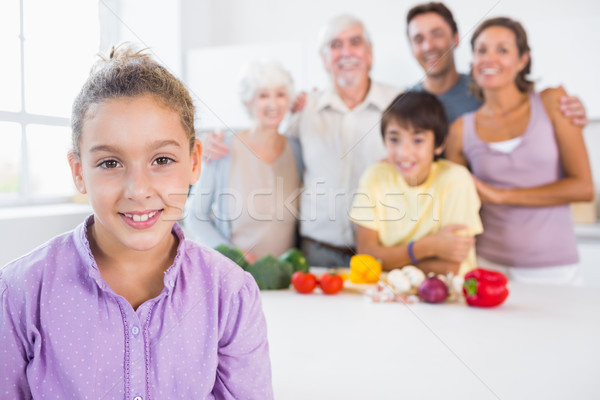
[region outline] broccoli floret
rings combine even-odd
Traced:
[[[239,249],[230,247],[225,244],[221,244],[214,249],[219,252],[233,261],[245,270],[249,268],[250,264],[246,261],[243,252]]]
[[[246,270],[256,279],[259,289],[264,290],[283,289],[288,288],[291,282],[291,278],[293,271],[292,265],[286,261],[281,261],[270,255],[267,255],[257,261]]]

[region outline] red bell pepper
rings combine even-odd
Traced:
[[[479,307],[492,307],[497,306],[504,302],[509,293],[506,285],[508,281],[506,276],[502,273],[481,268],[477,268],[465,274],[465,279],[463,287],[463,291],[468,305]]]

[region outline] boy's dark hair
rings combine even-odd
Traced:
[[[429,13],[435,13],[441,16],[448,24],[451,28],[453,34],[458,33],[457,25],[450,10],[442,3],[438,2],[430,2],[415,6],[409,10],[406,20],[407,27],[412,19],[419,15]]]
[[[449,127],[448,120],[442,104],[435,96],[427,92],[411,91],[407,91],[397,96],[387,108],[383,114],[381,122],[381,133],[384,140],[387,127],[391,120],[404,127],[410,127],[414,129],[432,130],[435,138],[435,148],[441,146],[444,142],[448,133]]]

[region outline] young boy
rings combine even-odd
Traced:
[[[424,271],[445,274],[449,272],[462,274],[475,267],[474,236],[483,231],[479,215],[480,202],[471,175],[467,169],[449,161],[436,158],[442,153],[444,142],[448,132],[448,122],[442,104],[433,95],[423,92],[407,92],[398,96],[384,112],[381,124],[381,130],[388,158],[370,167],[362,176],[350,215],[351,219],[357,226],[357,252],[373,255],[382,261],[384,269],[389,270],[413,263]]]

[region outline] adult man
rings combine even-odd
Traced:
[[[454,49],[459,45],[459,37],[457,25],[450,10],[443,3],[432,2],[418,5],[410,9],[406,16],[407,26],[407,34],[413,56],[425,71],[425,79],[411,89],[416,90],[424,90],[436,95],[443,104],[450,123],[463,114],[478,109],[482,103],[469,92],[470,78],[465,74],[461,74],[457,72],[454,59]],[[587,122],[585,110],[579,99],[573,96],[565,96],[561,101],[561,109],[566,116],[571,116],[574,124],[584,126]]]
[[[380,120],[382,112],[398,93],[398,89],[372,81],[369,76],[372,60],[372,44],[367,31],[361,21],[349,15],[342,15],[331,20],[320,32],[320,52],[324,65],[330,76],[332,85],[329,89],[309,94],[303,109],[296,117],[287,133],[290,138],[297,138],[301,144],[304,163],[304,191],[300,204],[301,214],[300,229],[303,251],[310,265],[335,266],[348,265],[354,246],[354,229],[348,217],[353,195],[358,185],[358,180],[366,168],[386,155],[379,131]]]

